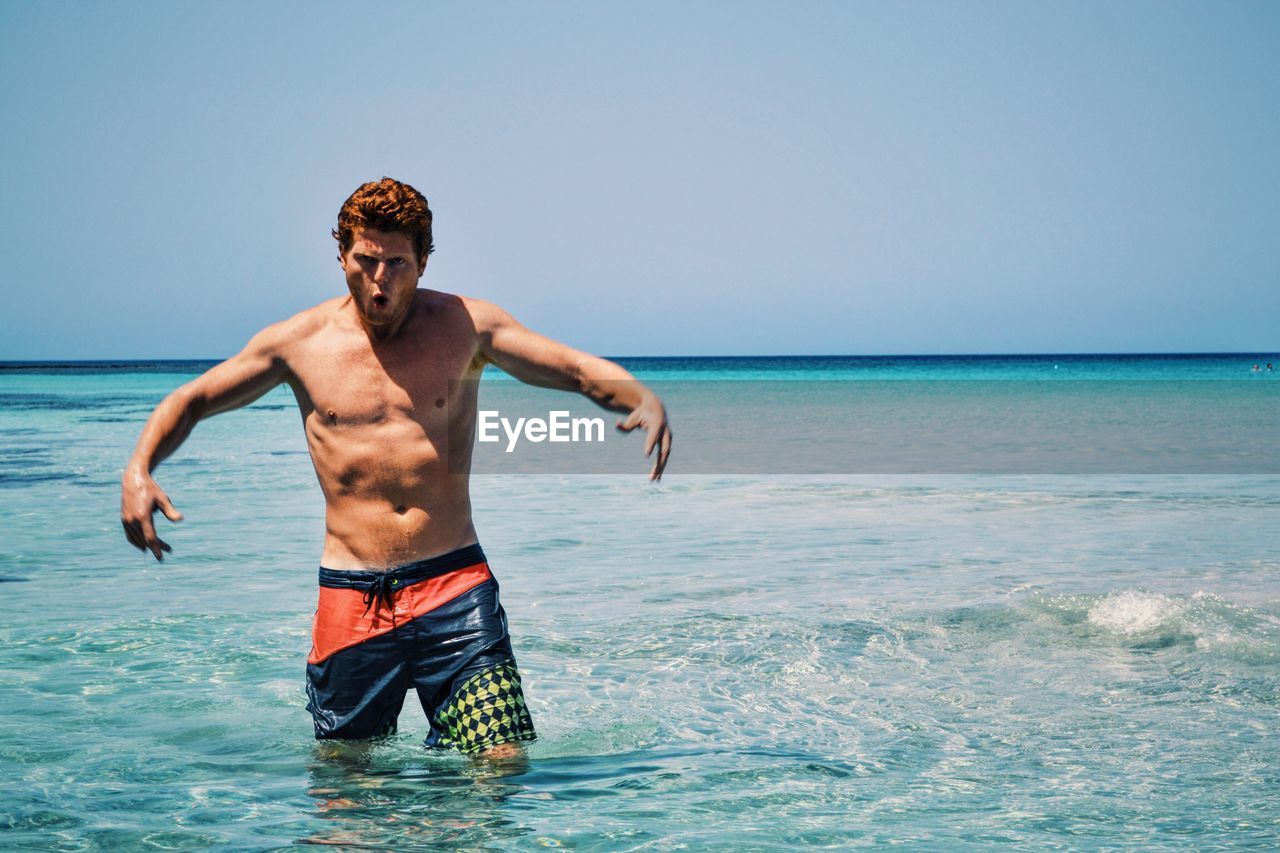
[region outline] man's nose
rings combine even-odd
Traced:
[[[379,262],[375,269],[374,276],[373,275],[374,281],[380,283],[387,279],[389,272],[389,266],[384,262]]]

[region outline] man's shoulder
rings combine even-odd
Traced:
[[[275,325],[283,329],[297,333],[302,334],[318,331],[333,324],[339,320],[345,307],[350,303],[351,298],[348,294],[327,300],[281,321]]]
[[[502,316],[506,316],[505,312],[495,304],[484,300],[462,295],[433,290],[419,289],[418,296],[428,313],[467,321],[478,331],[491,327]]]
[[[302,343],[332,327],[339,318],[342,306],[348,297],[339,297],[321,303],[263,328],[253,339],[261,347],[281,352],[294,345]]]

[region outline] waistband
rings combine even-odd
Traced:
[[[395,591],[418,582],[487,561],[478,543],[448,553],[383,571],[351,570],[337,570],[319,567],[319,583],[321,587],[355,589],[364,592],[365,614],[377,602],[379,611],[384,603],[389,607],[393,607],[393,597]]]
[[[395,580],[394,586],[400,587],[476,564],[487,562],[480,544],[473,544],[445,554],[382,571],[329,569],[321,566],[319,570],[319,585],[323,587],[367,590],[373,585],[380,586]]]

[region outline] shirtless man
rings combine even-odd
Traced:
[[[606,409],[626,414],[618,429],[646,429],[645,455],[657,452],[650,479],[660,478],[670,452],[671,434],[661,400],[620,366],[533,333],[494,304],[417,287],[432,249],[432,215],[425,198],[411,186],[387,178],[361,186],[343,205],[334,231],[349,292],[258,332],[241,352],[165,397],[150,416],[123,475],[121,518],[129,543],[159,559],[172,548],[157,536],[152,517],[157,509],[174,523],[183,517],[151,476],[156,466],[178,448],[199,420],[247,405],[282,383],[291,386],[302,416],[310,454],[326,503],[326,532],[320,568],[320,594],[307,670],[307,690],[317,738],[370,738],[393,732],[407,689],[415,688],[432,726],[426,743],[498,759],[520,755],[519,741],[534,739],[495,583],[476,537],[469,495],[469,474],[477,411],[477,382],[488,362],[530,384],[581,392]]]

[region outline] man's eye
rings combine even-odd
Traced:
[[[393,266],[403,266],[405,262],[403,258],[398,257],[390,260],[389,264]]]

